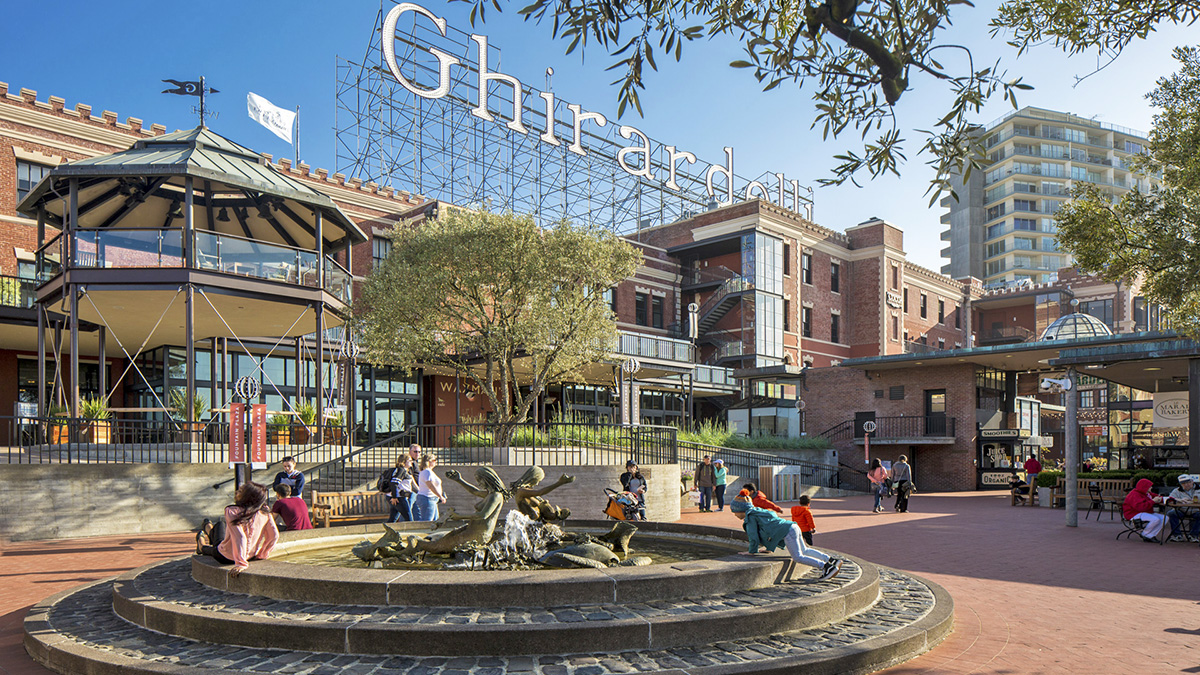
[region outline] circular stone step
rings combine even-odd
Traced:
[[[209,643],[157,633],[120,619],[112,610],[113,579],[55,595],[33,607],[25,621],[26,649],[35,660],[60,673],[172,673],[181,675],[252,672],[282,672],[306,675],[349,672],[358,675],[424,675],[528,673],[535,675],[604,675],[635,672],[686,672],[692,675],[722,675],[728,673],[867,673],[913,657],[938,643],[951,630],[953,602],[941,587],[891,570],[879,569],[879,600],[863,611],[820,627],[686,647],[528,656],[467,656],[449,657],[339,654],[271,648],[252,648]]]
[[[225,568],[206,556],[193,557],[192,575],[195,580],[214,589],[277,599],[313,603],[448,607],[545,607],[619,604],[726,594],[733,591],[769,587],[784,579],[792,566],[785,556],[747,558],[731,554],[746,549],[745,534],[740,530],[669,523],[638,522],[639,534],[633,537],[634,555],[640,535],[707,544],[730,554],[723,557],[642,566],[601,569],[543,569],[528,571],[458,571],[345,568],[285,562],[291,553],[343,544],[348,549],[362,539],[376,539],[385,531],[382,524],[285,532],[271,560],[256,562],[249,569],[231,580]],[[613,521],[571,521],[569,527],[608,531]],[[429,532],[427,523],[404,523],[395,528],[403,532]]]
[[[799,565],[796,580],[761,588],[683,599],[545,608],[482,608],[310,603],[236,594],[202,585],[187,577],[188,559],[149,565],[116,578],[112,605],[119,616],[145,628],[176,636],[251,647],[271,647],[355,654],[484,655],[538,654],[559,651],[650,649],[680,647],[809,628],[842,620],[871,606],[878,597],[878,572],[872,564],[847,558],[837,579],[816,582],[817,571]]]

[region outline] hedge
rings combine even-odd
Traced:
[[[1171,488],[1178,487],[1177,477],[1186,470],[1178,469],[1133,470],[1117,470],[1097,472],[1078,472],[1078,479],[1131,479],[1135,482],[1143,478],[1148,478],[1157,486],[1163,486]],[[1065,472],[1059,471],[1042,471],[1037,476],[1037,487],[1052,487],[1057,484],[1058,478],[1065,476]]]

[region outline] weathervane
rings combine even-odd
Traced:
[[[217,118],[218,112],[206,112],[206,94],[212,94],[219,93],[219,90],[205,87],[205,79],[202,75],[198,81],[180,81],[172,79],[164,79],[163,82],[175,85],[175,88],[164,90],[160,93],[168,93],[182,95],[199,96],[199,107],[193,107],[193,112],[198,112],[201,127],[205,125],[206,116]]]

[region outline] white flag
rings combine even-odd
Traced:
[[[289,143],[293,142],[292,132],[296,113],[276,106],[266,99],[253,93],[248,93],[247,97],[248,113],[250,118],[261,124],[281,139]]]

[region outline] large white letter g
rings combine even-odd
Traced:
[[[396,80],[406,89],[417,96],[428,99],[438,99],[449,93],[451,81],[449,72],[452,65],[459,65],[460,61],[452,55],[435,48],[428,49],[439,61],[438,87],[431,89],[424,89],[405,79],[396,61],[395,48],[395,32],[399,17],[406,12],[413,11],[420,13],[433,21],[442,36],[446,36],[446,21],[424,8],[414,3],[406,2],[397,5],[390,10],[385,19],[381,31],[381,39],[385,63]]]

